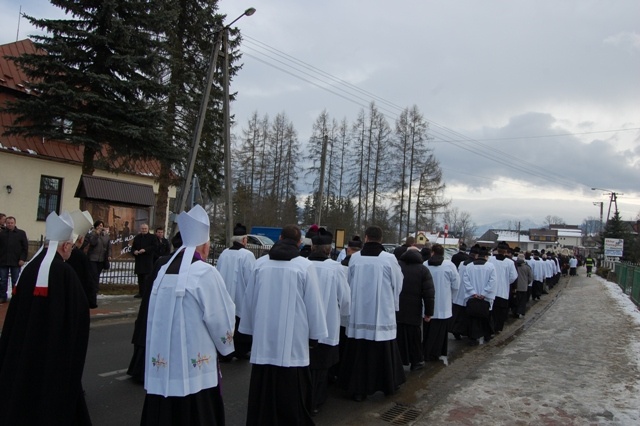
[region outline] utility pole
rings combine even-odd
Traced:
[[[602,233],[603,227],[603,202],[593,202],[593,205],[599,205],[600,207],[600,217],[599,215],[600,221],[599,228],[599,232]]]
[[[609,195],[610,197],[608,212],[607,217],[607,223],[610,217],[611,207],[613,203],[615,206],[615,212],[619,211],[618,210],[617,203],[617,196],[620,195],[624,195],[624,194],[613,191],[606,189],[592,187],[591,190],[598,190],[607,191],[605,195]]]
[[[224,139],[224,164],[226,203],[226,245],[229,246],[233,235],[233,198],[232,187],[231,164],[231,151],[230,128],[230,108],[229,79],[229,27],[224,27],[222,36],[223,40],[224,57],[223,76],[223,95]]]
[[[188,189],[192,179],[207,108],[214,76],[216,69],[218,56],[224,42],[225,65],[223,71],[225,80],[224,87],[225,97],[223,101],[223,111],[225,127],[223,137],[225,149],[225,179],[231,179],[230,174],[230,161],[227,161],[227,150],[230,159],[229,81],[228,38],[228,31],[232,25],[244,16],[250,16],[254,14],[256,10],[255,8],[248,8],[238,17],[215,34],[215,41],[212,48],[207,76],[206,86],[204,88],[191,148],[187,164],[187,168],[180,192],[175,205],[174,210],[175,216],[184,211],[188,196]],[[230,204],[228,212],[232,212],[232,201],[230,196],[231,190],[230,185],[228,185],[227,192],[227,202]],[[229,235],[229,229],[233,230],[233,220],[232,215],[227,217],[227,235]],[[175,235],[176,229],[175,225],[172,227],[171,236]],[[227,241],[231,241],[229,236]],[[226,106],[226,114],[224,109]]]
[[[206,115],[207,108],[216,67],[218,55],[222,42],[221,38],[217,33],[216,39],[213,45],[210,60],[207,76],[207,80],[200,106],[197,121],[190,152],[185,176],[174,208],[174,212],[176,216],[180,213],[185,210],[189,189],[193,175],[202,132]],[[176,226],[174,225],[170,234],[171,238],[176,232]]]
[[[325,177],[326,161],[326,157],[328,141],[328,136],[325,134],[323,137],[321,156],[320,179],[319,186],[319,191],[317,204],[316,211],[316,223],[320,227],[321,216],[323,201],[324,181]]]

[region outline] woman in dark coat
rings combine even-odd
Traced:
[[[405,253],[401,255],[399,262],[404,276],[403,285],[399,298],[399,309],[396,313],[397,329],[397,340],[403,365],[411,365],[411,371],[424,367],[424,361],[421,338],[422,334],[421,327],[424,318],[433,316],[435,291],[431,273],[423,263],[423,259],[419,251],[413,247],[409,247]]]

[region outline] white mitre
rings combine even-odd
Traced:
[[[46,220],[46,239],[50,242],[45,256],[40,266],[34,291],[34,296],[42,296],[46,297],[48,293],[49,275],[51,264],[56,253],[59,242],[71,241],[74,228],[74,223],[72,217],[68,212],[63,212],[59,217],[55,211],[50,213]]]
[[[73,220],[74,226],[73,232],[72,239],[75,242],[79,236],[85,236],[89,230],[93,225],[93,220],[91,214],[87,211],[76,210],[70,213]]]

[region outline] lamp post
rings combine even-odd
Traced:
[[[244,16],[250,16],[254,14],[256,10],[255,8],[248,8],[239,16],[216,33],[216,39],[212,48],[207,76],[207,80],[200,106],[185,175],[180,192],[180,197],[174,211],[177,214],[184,211],[188,194],[189,185],[192,179],[200,140],[203,128],[213,80],[216,69],[218,55],[224,39],[228,41],[228,31],[231,25],[232,25]],[[230,168],[230,161],[227,161],[227,151],[230,151],[230,127],[229,123],[230,119],[228,108],[228,43],[225,43],[225,67],[224,71],[225,75],[225,83],[224,81],[225,99],[223,105],[223,112],[225,127],[223,138],[224,138],[225,158],[225,185],[230,179],[230,173],[226,173]],[[227,190],[228,203],[231,204],[230,189]],[[227,217],[228,224],[227,228],[233,225],[229,225],[232,221],[232,216]],[[172,227],[172,234],[174,234],[175,227]],[[232,211],[231,207],[228,211]]]
[[[231,164],[230,108],[229,79],[229,30],[232,25],[244,16],[250,16],[254,14],[256,10],[255,8],[247,8],[245,12],[223,28],[223,42],[224,56],[223,95],[224,139],[224,158],[226,205],[227,209],[226,216],[226,243],[231,245],[231,239],[233,235],[233,198],[232,187]]]

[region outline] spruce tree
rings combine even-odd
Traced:
[[[18,117],[8,133],[63,141],[84,146],[82,174],[93,174],[96,167],[128,171],[131,163],[127,161],[112,162],[113,157],[143,158],[168,156],[172,153],[163,142],[161,127],[163,116],[158,100],[162,95],[162,84],[156,77],[159,60],[156,49],[157,39],[153,37],[155,1],[106,0],[81,2],[65,0],[51,0],[52,4],[64,10],[70,18],[54,20],[25,16],[33,26],[46,32],[32,37],[39,53],[12,58],[25,72],[30,80],[29,86],[38,95],[25,97],[9,104],[5,111]],[[100,157],[103,148],[107,150],[107,160]]]
[[[629,228],[621,218],[618,210],[616,210],[613,216],[608,220],[602,233],[600,244],[601,244],[600,253],[604,253],[605,238],[622,239],[624,240],[622,260],[629,260],[632,252],[632,246],[633,240]]]

